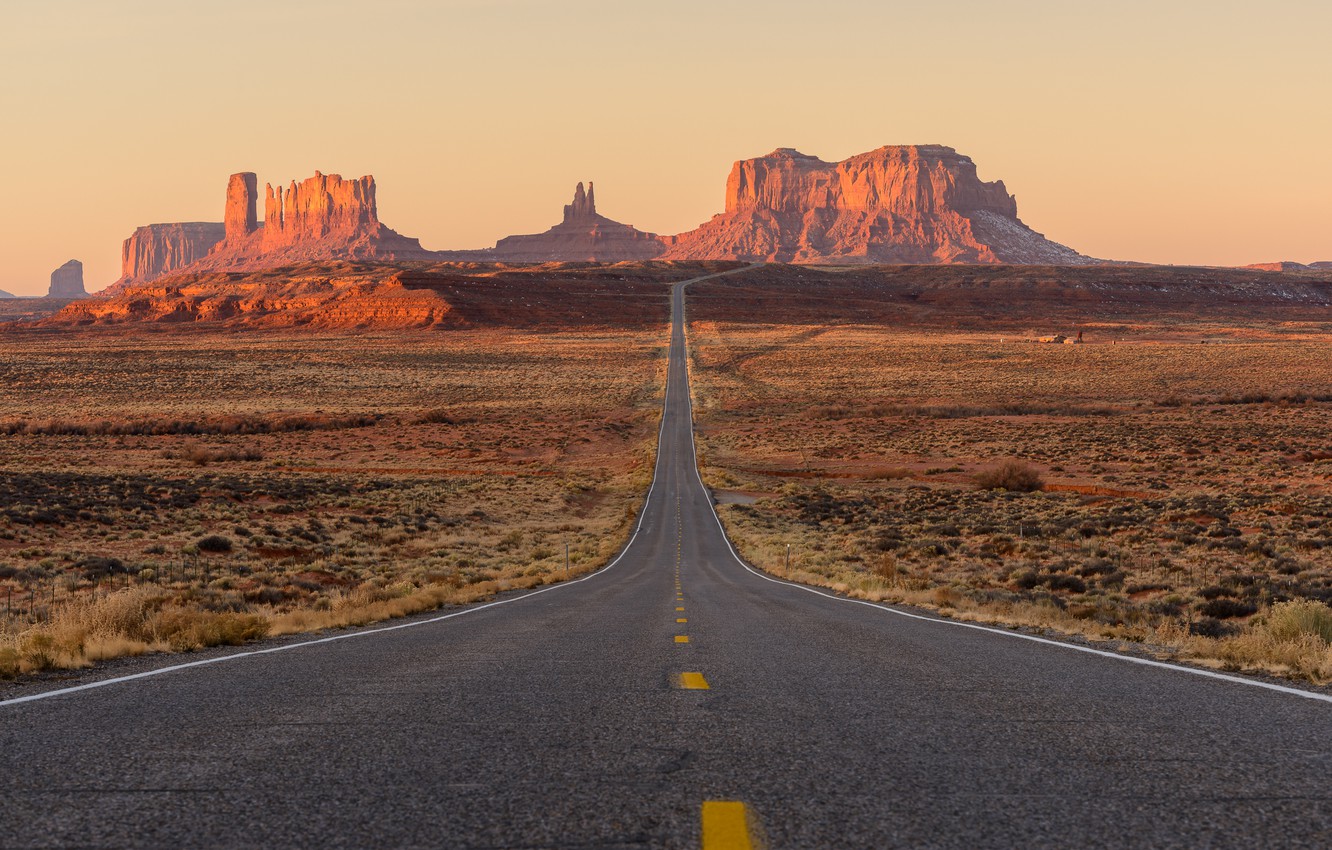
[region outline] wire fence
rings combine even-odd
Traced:
[[[76,602],[93,602],[134,587],[154,586],[181,591],[206,587],[218,572],[208,559],[193,555],[184,555],[162,563],[108,568],[104,573],[97,575],[80,575],[69,573],[47,577],[16,576],[0,587],[0,633],[12,633],[33,625],[52,622],[61,607]]]

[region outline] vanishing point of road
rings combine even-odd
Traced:
[[[478,606],[316,639],[293,639],[207,656],[202,664],[157,658],[75,677],[71,686],[0,701],[0,847],[323,847],[562,848],[811,848],[1332,847],[1332,700],[1313,695],[1128,660],[837,598],[757,574],[734,557],[696,472],[683,326],[683,284],[673,290],[669,375],[654,482],[629,545],[611,566],[586,578]]]

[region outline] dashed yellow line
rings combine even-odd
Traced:
[[[676,624],[687,623],[687,619],[685,618],[677,618],[676,620]]]
[[[677,607],[674,609],[678,612],[682,612],[686,609],[683,607]]]
[[[705,801],[701,808],[703,850],[759,850],[765,846],[762,836],[762,831],[754,815],[744,803],[735,801]]]
[[[674,639],[675,643],[681,644],[689,643],[689,637],[684,635],[676,635]]]
[[[678,675],[677,683],[679,688],[693,690],[709,690],[710,686],[701,672],[683,672]]]

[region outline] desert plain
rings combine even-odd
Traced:
[[[686,300],[699,460],[727,531],[744,557],[765,571],[839,592],[1209,666],[1326,683],[1332,676],[1332,386],[1332,315],[1308,300],[1327,297],[1322,275],[1116,268],[730,266],[729,275],[691,285]],[[449,279],[450,308],[423,328],[273,326],[262,312],[195,314],[187,321],[15,325],[0,336],[0,476],[6,496],[0,526],[0,675],[15,676],[152,651],[186,651],[292,632],[344,627],[488,598],[596,570],[622,546],[649,482],[665,371],[670,285],[708,269],[659,263],[523,270],[522,290]],[[267,272],[227,288],[301,277]],[[186,286],[171,291],[197,305],[208,299]]]

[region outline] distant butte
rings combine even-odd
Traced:
[[[659,256],[666,247],[658,236],[612,220],[596,212],[594,186],[590,181],[586,190],[581,182],[576,187],[572,203],[564,206],[563,221],[541,234],[511,236],[501,239],[490,254],[494,260],[505,262],[536,262],[559,261],[613,262],[646,260]]]
[[[433,258],[433,254],[423,249],[418,240],[400,235],[378,220],[375,180],[369,175],[350,180],[316,171],[313,177],[275,189],[271,184],[265,186],[265,215],[262,224],[257,219],[257,177],[248,171],[230,176],[226,197],[224,238],[196,265],[194,269],[244,271],[294,263],[340,260],[390,261]]]
[[[84,298],[88,295],[85,289],[83,275],[83,266],[80,261],[71,259],[52,272],[49,281],[48,297],[65,299]]]
[[[138,228],[122,245],[122,277],[111,287],[111,292],[151,282],[178,271],[246,271],[290,264],[336,260],[391,261],[435,258],[434,254],[423,249],[418,241],[395,232],[378,221],[375,180],[369,175],[352,180],[316,171],[315,176],[285,188],[266,186],[265,221],[257,220],[257,176],[250,171],[231,175],[226,190],[223,223],[201,222],[154,224]]]
[[[1001,181],[981,182],[971,159],[949,147],[933,145],[888,146],[832,164],[785,147],[762,157],[735,162],[727,182],[724,212],[693,231],[669,238],[670,247],[661,259],[723,259],[804,263],[858,263],[1085,264],[1097,262],[1036,233],[1018,219],[1016,201]]]

